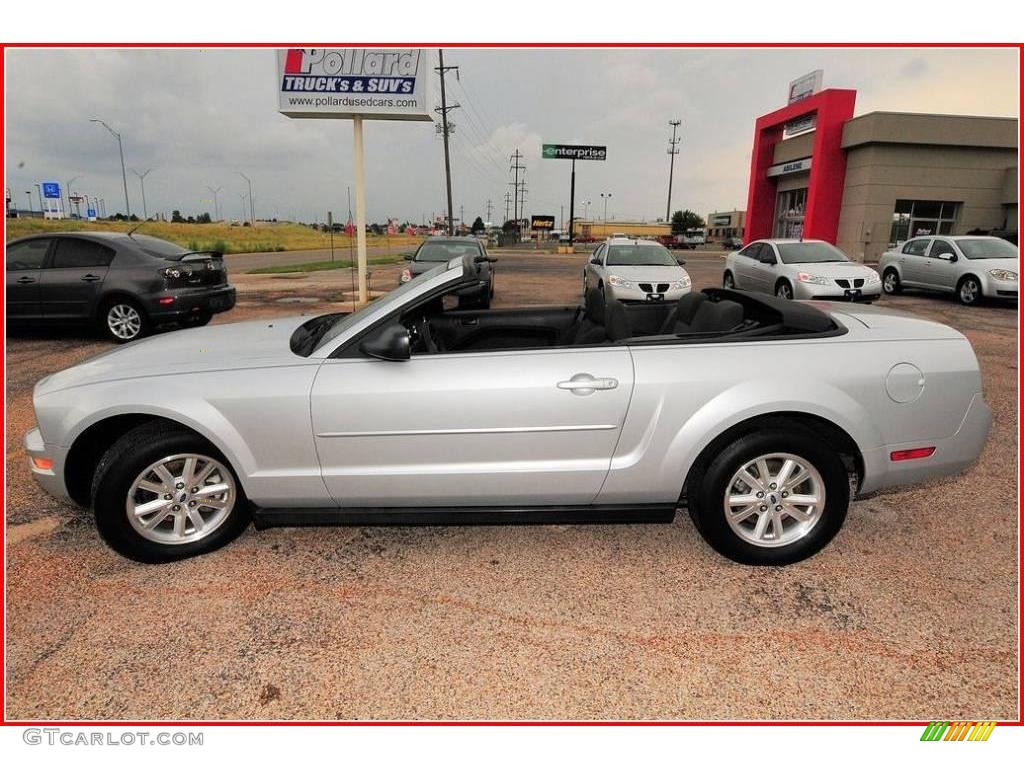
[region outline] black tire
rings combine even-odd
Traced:
[[[817,553],[835,537],[844,522],[850,499],[850,488],[848,474],[840,457],[817,436],[794,424],[782,422],[740,438],[711,458],[699,477],[688,484],[687,501],[689,511],[701,536],[719,553],[736,562],[749,565],[784,565],[800,561]],[[737,470],[760,456],[775,453],[793,454],[811,463],[821,476],[825,487],[825,504],[818,522],[805,534],[791,543],[773,547],[756,545],[740,537],[726,519],[724,503],[729,484]]]
[[[957,300],[962,304],[966,306],[974,306],[980,303],[982,299],[982,289],[978,278],[972,275],[968,275],[961,279],[957,286],[956,292]]]
[[[108,339],[116,343],[127,343],[148,335],[151,331],[152,327],[147,315],[138,302],[131,299],[118,297],[105,301],[101,307],[97,319],[100,332]],[[133,322],[130,326],[120,324],[121,320],[130,317],[137,318],[137,327]],[[137,329],[134,333],[128,333],[128,328]],[[118,332],[117,328],[123,329]]]
[[[791,284],[785,279],[778,281],[775,287],[775,293],[776,297],[788,300],[793,300],[793,290]]]
[[[212,320],[212,314],[208,312],[201,312],[186,317],[181,321],[181,325],[186,328],[193,328],[205,326]]]
[[[723,288],[733,290],[731,289],[735,289],[735,284],[733,276],[730,271],[725,271],[723,278]]]
[[[882,286],[883,292],[889,295],[895,295],[901,293],[902,287],[898,271],[894,268],[890,267],[885,270],[882,277]]]
[[[93,478],[91,499],[98,532],[110,547],[127,558],[143,563],[159,563],[179,560],[216,550],[233,540],[248,526],[250,518],[248,501],[236,474],[222,454],[210,443],[192,432],[164,423],[157,422],[141,425],[122,436],[101,458]],[[235,498],[227,517],[207,536],[191,543],[165,544],[145,539],[129,522],[126,504],[129,489],[142,471],[165,457],[188,453],[207,456],[221,463],[234,480]]]

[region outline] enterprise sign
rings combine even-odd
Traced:
[[[583,145],[542,144],[542,159],[551,159],[592,160],[606,161],[607,151],[607,146]]]
[[[771,166],[767,170],[767,177],[774,177],[807,171],[811,168],[812,160],[810,157]]]

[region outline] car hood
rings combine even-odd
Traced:
[[[289,344],[290,336],[301,324],[309,320],[310,316],[289,317],[215,325],[202,328],[170,332],[140,340],[106,352],[41,380],[36,387],[36,394],[41,395],[75,386],[143,377],[297,364],[309,361],[291,352]]]
[[[681,279],[687,276],[686,271],[680,266],[608,266],[604,269],[610,275],[615,275],[631,281],[654,282],[668,282]]]
[[[833,279],[838,278],[864,278],[878,273],[873,269],[863,264],[848,262],[821,262],[804,264],[796,263],[783,265],[788,269],[795,272],[805,272],[815,275]]]
[[[961,259],[965,270],[982,270],[986,271],[996,269],[1011,271],[1019,274],[1019,258],[990,258],[986,259]]]

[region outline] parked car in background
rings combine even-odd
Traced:
[[[232,309],[237,295],[229,282],[221,253],[192,251],[167,241],[139,233],[72,232],[35,235],[11,241],[6,246],[6,319],[10,325],[37,325],[43,323],[93,323],[110,339],[121,344],[147,335],[157,324],[176,322],[189,326],[205,325],[214,314]]]
[[[658,235],[656,239],[661,245],[672,250],[689,248],[691,247],[684,242],[684,237],[682,234]]]
[[[691,291],[691,278],[678,260],[662,245],[654,241],[625,238],[610,238],[596,248],[587,261],[583,273],[583,295],[591,288],[595,288],[606,300],[614,299],[625,302],[673,301]]]
[[[869,266],[851,261],[842,251],[824,240],[757,240],[738,251],[727,254],[723,278],[723,287],[773,294],[783,299],[838,299],[856,301],[872,301],[880,297],[881,281],[878,273]]]
[[[882,254],[879,265],[884,291],[889,294],[899,293],[904,287],[917,288],[953,293],[962,304],[971,305],[978,303],[983,297],[1017,300],[1018,296],[1019,268],[1019,251],[1017,246],[1000,237],[984,236],[929,236],[910,239],[897,248]]]
[[[722,242],[722,248],[726,250],[740,250],[743,246],[743,242],[742,238],[733,236],[724,238]]]
[[[811,556],[840,531],[852,496],[955,474],[977,459],[992,424],[975,355],[966,337],[945,325],[872,307],[804,304],[720,288],[684,295],[679,301],[625,305],[590,291],[585,305],[459,310],[444,299],[479,284],[481,263],[472,254],[440,265],[357,312],[226,324],[128,346],[46,377],[34,387],[35,426],[24,439],[33,475],[47,492],[92,508],[99,533],[117,552],[148,563],[175,560],[211,551],[235,538],[247,525],[380,524],[455,522],[669,522],[685,506],[709,545],[732,560],[778,566]],[[889,525],[878,516],[860,527]],[[935,488],[938,497],[958,490]]]
[[[473,304],[484,307],[489,307],[495,291],[495,270],[492,264],[498,260],[488,256],[484,241],[473,237],[431,237],[421,243],[414,253],[404,256],[409,263],[400,275],[400,285],[410,282],[416,277],[451,259],[468,256],[472,258],[480,257],[479,283],[475,286],[467,286],[458,298],[463,307]]]
[[[688,248],[692,250],[698,247],[706,244],[706,230],[702,228],[693,228],[685,230],[682,240],[684,247]]]

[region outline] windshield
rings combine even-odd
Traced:
[[[678,266],[676,259],[665,247],[658,245],[611,245],[609,249],[606,261],[606,266]]]
[[[171,242],[147,235],[141,234],[135,234],[130,236],[132,241],[144,252],[154,257],[176,261],[180,261],[182,257],[191,252],[187,249]]]
[[[408,282],[358,310],[352,313],[343,316],[333,323],[323,328],[323,331],[318,340],[312,344],[311,350],[327,345],[363,319],[368,311],[377,309],[383,304],[394,304],[400,301],[405,294],[419,289],[424,282],[445,271],[446,265],[442,264],[427,271],[416,280]]]
[[[803,242],[799,243],[776,243],[783,264],[821,263],[826,262],[848,262],[849,260],[845,254],[837,248],[827,243],[811,242]]]
[[[962,239],[955,241],[967,259],[1016,259],[1019,255],[1018,247],[1009,242],[998,238],[988,239],[980,238],[976,239]]]
[[[421,246],[414,256],[414,262],[446,262],[453,258],[461,258],[468,254],[473,256],[480,255],[479,246],[474,242],[432,242],[428,241]]]

